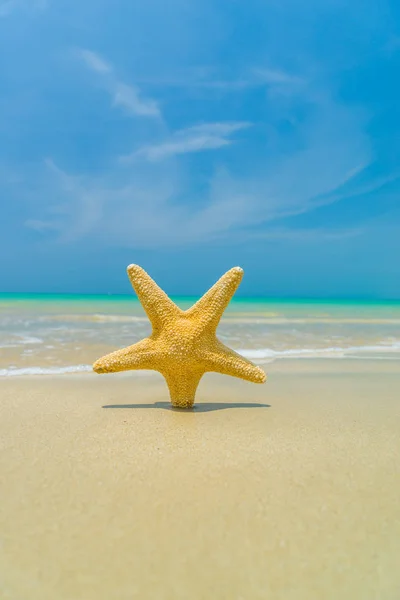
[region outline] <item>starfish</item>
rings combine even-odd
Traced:
[[[266,376],[263,370],[226,346],[216,336],[216,330],[223,313],[239,285],[243,276],[243,270],[239,267],[235,267],[226,272],[205,295],[186,311],[181,310],[158,286],[139,265],[129,265],[127,271],[132,285],[152,325],[152,332],[150,336],[135,344],[102,357],[94,363],[93,368],[96,373],[107,373],[143,369],[159,371],[164,377],[168,385],[172,406],[190,409],[194,403],[196,391],[201,378],[207,372],[215,372],[241,378],[256,383],[265,383]]]

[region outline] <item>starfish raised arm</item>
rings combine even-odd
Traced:
[[[203,329],[209,328],[215,331],[224,312],[234,294],[239,286],[243,276],[243,270],[239,267],[234,267],[225,273],[190,309],[186,311],[186,316],[198,319]]]
[[[133,345],[106,355],[95,362],[93,366],[93,370],[98,373],[108,373],[128,370],[149,369],[154,369],[154,361],[157,353],[154,347],[154,343],[150,338],[146,338]]]
[[[141,267],[132,263],[127,269],[127,272],[132,285],[153,327],[153,333],[157,333],[167,321],[174,317],[178,316],[181,312],[179,308]]]
[[[263,370],[239,354],[227,347],[221,342],[218,339],[215,349],[207,353],[207,370],[240,378],[255,383],[264,383],[266,380],[266,376]]]

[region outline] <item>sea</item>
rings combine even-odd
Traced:
[[[254,298],[238,298],[232,300],[219,325],[218,335],[221,340],[239,353],[261,366],[275,361],[321,359],[331,359],[400,361],[400,302],[345,301]],[[65,373],[90,372],[92,363],[106,353],[133,344],[149,334],[151,329],[147,316],[135,296],[28,295],[0,294],[0,377],[43,375]],[[189,308],[197,298],[172,298],[183,309]]]

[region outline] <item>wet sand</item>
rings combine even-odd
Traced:
[[[266,368],[271,375],[266,385],[259,386],[220,376],[207,376],[199,387],[197,410],[190,412],[170,410],[164,381],[158,376],[99,376],[91,375],[3,379],[0,383],[0,597],[5,600],[200,600],[214,598],[224,600],[334,600],[341,599],[390,600],[400,599],[400,369],[396,361],[328,361],[277,363]]]

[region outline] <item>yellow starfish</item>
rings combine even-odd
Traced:
[[[164,293],[143,269],[137,265],[130,265],[127,269],[128,275],[135,291],[152,325],[152,334],[138,343],[107,355],[95,362],[93,368],[96,373],[106,373],[142,369],[156,370],[163,375],[169,388],[171,401],[175,407],[188,408],[193,406],[196,390],[202,376],[207,372],[216,372],[241,378],[256,383],[264,383],[266,379],[264,371],[223,344],[216,336],[216,330],[222,315],[239,285],[243,276],[243,270],[238,266],[227,271],[204,296],[188,310],[183,311]]]

